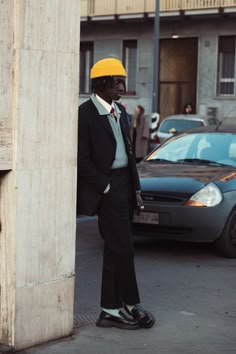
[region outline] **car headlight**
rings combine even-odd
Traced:
[[[215,184],[211,183],[206,186],[192,196],[185,204],[187,206],[207,207],[212,207],[217,205],[222,201],[223,197],[221,191]]]

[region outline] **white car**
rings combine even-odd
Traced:
[[[159,143],[161,143],[178,132],[200,126],[213,126],[219,124],[220,122],[219,120],[213,117],[206,117],[196,114],[179,114],[177,115],[172,115],[167,117],[161,122],[159,127],[157,131],[157,135],[159,140]]]

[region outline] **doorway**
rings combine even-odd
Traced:
[[[169,115],[182,113],[186,103],[191,102],[194,108],[196,107],[196,91],[197,69],[198,42],[198,38],[183,38],[179,39],[160,39],[160,75],[159,73],[160,80],[160,88],[159,103],[160,119],[162,119]]]

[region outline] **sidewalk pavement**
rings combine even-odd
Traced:
[[[100,308],[96,306],[91,308],[86,302],[94,302],[89,298],[97,292],[98,285],[93,282],[90,288],[84,279],[80,279],[80,282],[76,280],[75,299],[74,332],[73,336],[17,352],[19,354],[114,354],[118,353],[131,354],[141,349],[143,354],[157,354],[156,347],[157,339],[158,323],[152,329],[126,330],[111,328],[100,328],[95,325],[100,312]],[[91,268],[98,264],[98,253],[101,258],[101,248],[102,242],[99,237],[96,237],[97,230],[95,221],[97,217],[79,217],[76,224],[80,224],[80,231],[83,235],[83,238],[76,238],[80,240],[80,247],[77,246],[77,259],[76,266],[77,274],[80,274],[79,265],[84,268],[84,262],[87,264],[92,262]],[[77,303],[79,292],[85,300],[84,303],[80,298],[80,304]],[[94,272],[97,284],[100,282],[98,274]],[[92,271],[85,267],[82,272]],[[148,308],[156,315],[154,309]],[[92,248],[89,252],[89,259],[87,250]],[[82,288],[83,283],[86,289]]]
[[[148,244],[146,250],[143,243],[136,245],[136,255],[137,269],[142,286],[142,300],[148,310],[153,313],[156,318],[156,324],[150,329],[142,329],[130,331],[112,328],[98,328],[95,324],[101,309],[97,306],[100,290],[102,258],[101,252],[103,244],[101,239],[98,235],[97,222],[89,219],[79,220],[77,241],[75,299],[74,332],[73,336],[18,352],[22,354],[138,354],[139,350],[143,354],[236,354],[236,340],[235,332],[236,322],[235,299],[235,273],[236,261],[217,257],[207,246],[188,245],[178,244],[174,245]]]
[[[164,349],[159,352],[156,348],[157,344],[157,336],[158,326],[156,325],[150,329],[145,329],[133,330],[133,331],[110,328],[105,329],[96,327],[97,326],[93,323],[77,328],[76,327],[73,336],[62,340],[49,343],[23,351],[17,352],[23,354],[119,354],[117,353],[132,354],[142,349],[142,354],[150,354],[167,353]],[[160,350],[160,342],[158,346]]]

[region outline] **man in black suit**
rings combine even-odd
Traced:
[[[79,107],[78,152],[78,186],[77,207],[78,213],[88,215],[98,215],[99,230],[104,242],[101,302],[102,311],[97,321],[97,327],[115,327],[125,329],[151,328],[155,321],[154,316],[139,305],[140,301],[136,278],[134,263],[134,254],[131,231],[131,220],[134,209],[138,211],[143,208],[138,175],[129,135],[129,128],[124,107],[117,102],[126,91],[125,81],[126,72],[121,62],[113,58],[106,58],[95,63],[91,70],[90,77],[92,81],[93,96]]]

